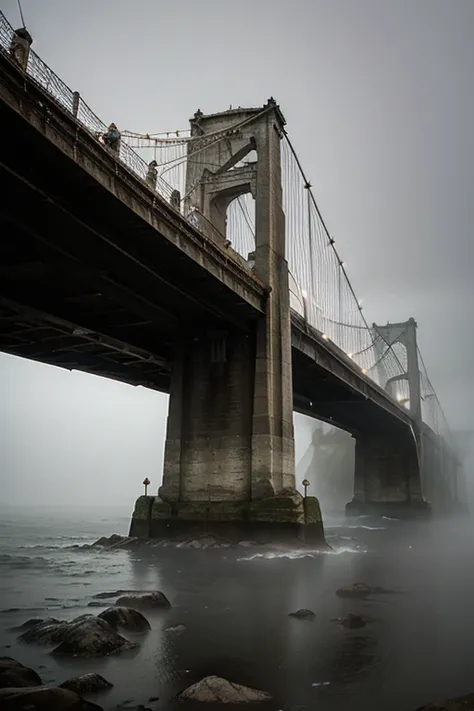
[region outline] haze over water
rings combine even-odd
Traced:
[[[409,711],[431,700],[472,692],[473,665],[471,659],[474,619],[469,613],[474,595],[474,539],[471,520],[445,521],[435,525],[383,519],[326,520],[327,538],[334,550],[326,555],[302,550],[255,549],[251,548],[196,550],[157,547],[148,551],[103,551],[72,548],[114,531],[126,534],[129,518],[120,512],[103,510],[48,512],[6,509],[1,511],[0,538],[0,652],[39,670],[45,681],[59,683],[76,674],[96,670],[116,685],[96,701],[109,710],[128,699],[147,705],[149,697],[161,697],[151,708],[171,710],[177,707],[176,693],[195,681],[213,673],[273,693],[274,699],[265,706],[269,711],[323,708],[332,711],[347,709]],[[142,640],[138,653],[97,660],[57,660],[46,649],[19,644],[10,628],[34,616],[70,619],[84,613],[97,613],[101,610],[87,607],[97,593],[121,589],[163,590],[173,604],[172,610],[150,617],[152,631]],[[356,581],[376,586],[403,588],[404,594],[372,596],[362,601],[341,599],[334,594],[338,587]],[[350,612],[362,615],[370,622],[361,630],[347,630],[331,619]],[[314,622],[291,619],[287,614],[304,606],[317,613]],[[169,625],[185,624],[186,629],[180,636],[164,631]]]

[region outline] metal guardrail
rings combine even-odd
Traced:
[[[84,101],[78,92],[73,91],[48,66],[34,51],[30,50],[26,72],[31,79],[39,85],[64,109],[75,118],[82,127],[96,139],[107,131],[107,126],[90,108]],[[116,157],[139,178],[145,182],[148,171],[148,164],[125,141],[120,141],[120,146]],[[9,55],[11,45],[15,32],[2,12],[0,12],[0,50]],[[158,176],[156,184],[156,192],[169,204],[173,188],[162,178]],[[150,183],[146,183],[150,188]]]

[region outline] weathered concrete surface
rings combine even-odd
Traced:
[[[346,512],[355,516],[364,513],[393,514],[403,512],[407,514],[418,512],[425,513],[430,509],[422,497],[421,488],[420,458],[415,435],[409,432],[400,435],[384,436],[373,433],[362,433],[356,438],[355,461],[354,498],[346,507]]]
[[[189,535],[206,533],[223,537],[233,542],[250,539],[260,542],[276,541],[305,543],[309,545],[325,547],[324,531],[318,500],[314,497],[304,498],[294,490],[284,490],[278,495],[255,501],[176,502],[170,503],[164,502],[158,497],[141,497],[137,500],[131,521],[130,535],[145,538],[181,538]]]
[[[254,274],[268,289],[264,317],[258,319],[251,337],[233,333],[214,333],[190,343],[175,342],[163,484],[160,495],[164,501],[236,501],[261,499],[295,485],[291,353],[291,335],[288,268],[285,258],[285,223],[282,202],[280,144],[284,119],[275,102],[271,99],[264,108],[242,109],[205,116],[198,112],[192,121],[193,150],[200,150],[200,161],[189,161],[187,168],[186,211],[196,207],[226,238],[226,210],[231,201],[240,195],[250,191],[256,199],[256,241],[254,257]],[[253,149],[257,154],[257,161],[243,170],[232,170]],[[220,131],[231,131],[226,145],[209,141],[207,136]],[[235,125],[239,125],[238,135],[232,134]]]

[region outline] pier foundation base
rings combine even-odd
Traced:
[[[193,536],[205,534],[214,535],[236,543],[243,540],[251,540],[261,543],[289,543],[308,545],[314,547],[326,547],[323,524],[318,500],[314,497],[303,498],[297,491],[282,491],[281,494],[256,501],[240,502],[165,502],[160,497],[142,496],[137,499],[132,516],[129,535],[145,539],[188,539]]]

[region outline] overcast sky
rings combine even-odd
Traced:
[[[78,90],[100,118],[126,129],[147,133],[184,128],[197,107],[206,112],[225,110],[230,105],[262,105],[272,94],[283,108],[290,137],[313,184],[319,204],[370,322],[417,318],[420,349],[452,427],[474,429],[474,388],[471,371],[473,341],[474,189],[474,91],[473,0],[239,0],[175,0],[169,3],[146,0],[21,0],[27,26],[34,38],[34,49],[72,89]],[[71,496],[87,501],[93,492],[123,502],[133,498],[145,474],[158,484],[162,453],[166,397],[77,373],[66,372],[0,355],[0,428],[1,443],[0,476],[7,477],[6,501]],[[14,26],[20,25],[16,0],[0,0],[0,7]]]

